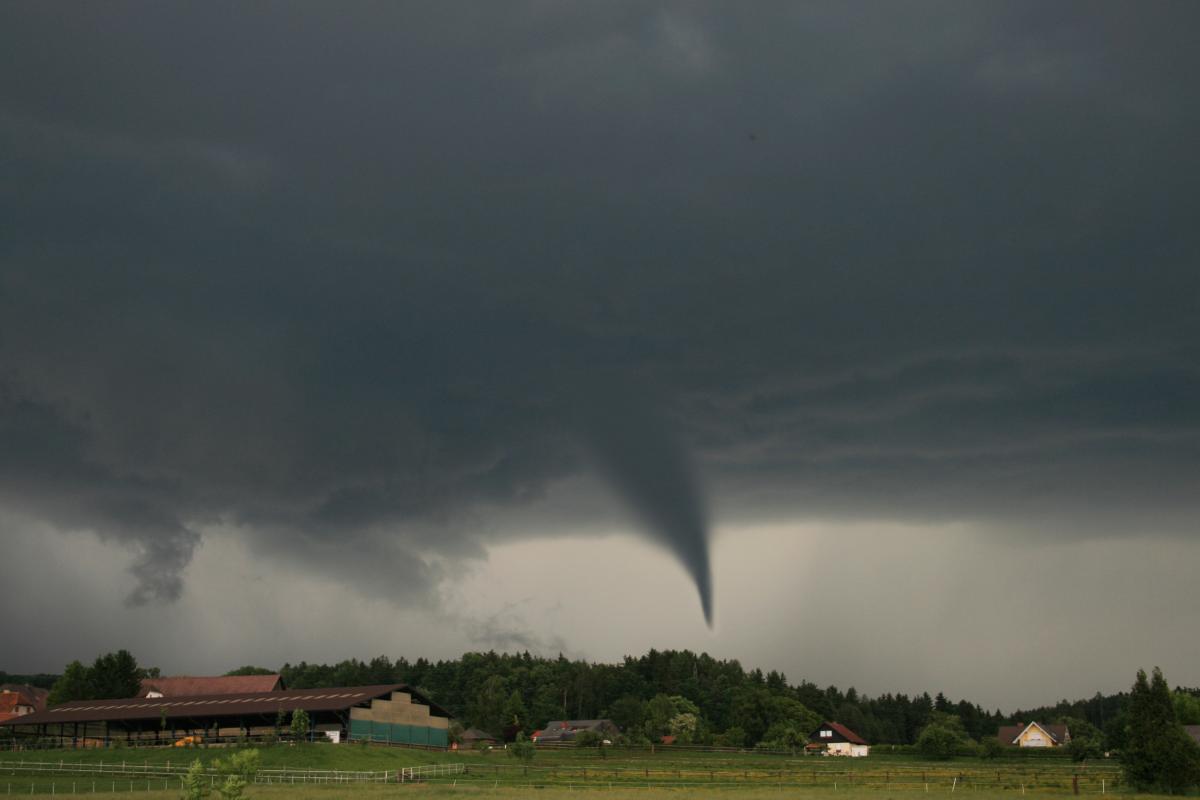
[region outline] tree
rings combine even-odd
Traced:
[[[138,667],[136,659],[126,650],[122,649],[114,653],[110,653],[97,657],[88,674],[93,699],[100,699],[136,697],[140,691],[142,674]]]
[[[1184,725],[1200,725],[1200,697],[1185,691],[1177,691],[1173,693],[1172,698],[1178,722]]]
[[[1005,750],[1005,745],[1001,743],[997,736],[988,736],[983,738],[980,743],[979,750],[980,757],[986,759],[991,760],[997,758],[1003,754]]]
[[[753,744],[762,741],[770,727],[778,722],[791,722],[806,735],[821,724],[821,718],[802,703],[787,696],[773,695],[764,687],[750,685],[741,688],[734,693],[730,714],[731,727],[736,726],[745,731],[747,743]]]
[[[309,716],[304,709],[297,709],[292,712],[290,728],[292,735],[294,739],[303,741],[307,740],[311,724]]]
[[[511,732],[521,732],[525,729],[528,719],[528,714],[520,690],[514,689],[509,696],[503,710],[504,728],[501,732],[507,735]]]
[[[1103,736],[1100,730],[1086,720],[1074,717],[1063,717],[1059,723],[1066,725],[1070,733],[1071,740],[1067,748],[1069,754],[1074,762],[1082,762],[1090,758],[1100,758],[1103,754]]]
[[[717,737],[717,742],[719,746],[738,747],[744,747],[746,740],[746,734],[745,730],[737,726],[732,726]]]
[[[626,694],[621,697],[610,706],[607,716],[624,732],[629,733],[642,728],[646,715],[646,703],[634,695]]]
[[[930,758],[943,760],[952,758],[968,741],[960,719],[956,716],[946,713],[934,711],[930,716],[930,721],[921,731],[915,744],[920,752]]]
[[[670,734],[676,737],[676,742],[680,744],[692,744],[695,740],[699,725],[699,719],[696,714],[688,712],[679,713],[672,717],[669,723]]]
[[[191,764],[182,780],[183,796],[184,800],[203,800],[208,797],[210,793],[209,784],[204,766],[200,760],[196,759]]]
[[[54,683],[47,700],[49,706],[54,706],[69,701],[93,699],[91,684],[89,678],[89,671],[80,661],[76,660],[71,662],[65,667],[63,675]]]
[[[505,710],[510,695],[507,690],[505,678],[498,674],[492,674],[483,683],[475,697],[475,707],[472,719],[474,725],[495,736],[499,736],[506,725]]]
[[[645,732],[651,741],[658,741],[670,731],[670,721],[678,712],[670,696],[660,693],[645,704]]]
[[[245,665],[224,673],[225,676],[246,676],[269,675],[275,674],[274,670],[251,665]]]
[[[802,729],[797,721],[790,720],[775,722],[765,733],[762,739],[759,743],[759,747],[772,749],[796,751],[802,749],[808,740],[807,735],[811,730],[806,728]]]
[[[1130,695],[1129,720],[1125,748],[1122,753],[1122,762],[1127,779],[1135,788],[1143,791],[1157,789],[1172,793],[1181,792],[1200,783],[1200,748],[1178,722],[1170,691],[1161,670],[1155,666],[1150,682],[1143,670],[1139,670]]]
[[[226,776],[225,781],[217,788],[223,800],[243,800],[245,788],[254,778],[260,766],[260,753],[256,750],[244,750],[236,753],[226,760],[218,760],[214,762],[214,767],[222,774]]]
[[[517,759],[523,763],[528,764],[534,759],[536,752],[536,748],[534,744],[527,739],[523,733],[518,733],[517,738],[508,748],[510,756]]]

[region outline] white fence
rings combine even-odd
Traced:
[[[436,764],[402,768],[398,770],[366,771],[303,769],[260,769],[255,776],[255,782],[267,784],[326,783],[401,783],[425,781],[432,778],[456,776],[464,773],[464,764]],[[0,772],[41,774],[50,773],[90,776],[113,776],[159,778],[181,778],[189,770],[187,765],[154,764],[125,761],[106,763],[57,762],[18,760],[0,760]],[[205,771],[206,776],[216,777],[220,774],[210,769]]]
[[[425,781],[433,778],[455,776],[463,774],[464,764],[435,764],[402,768],[398,770],[366,771],[323,770],[311,769],[263,769],[258,771],[255,781],[259,783],[274,784],[318,783],[353,783],[360,782],[383,783],[401,783]]]

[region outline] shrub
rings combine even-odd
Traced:
[[[994,759],[1004,754],[1005,747],[996,736],[985,736],[980,743],[979,748],[979,754],[981,758],[988,759]]]
[[[223,783],[217,788],[223,800],[243,800],[247,782],[246,778],[240,775],[228,775]]]
[[[966,740],[959,732],[948,726],[936,723],[932,723],[922,730],[916,742],[916,749],[928,758],[946,760],[955,756]]]
[[[183,800],[202,800],[210,795],[210,791],[204,766],[200,760],[196,758],[189,767],[182,781],[183,795]]]
[[[310,727],[310,718],[306,711],[302,709],[296,709],[292,714],[290,727],[293,738],[303,741],[307,740]]]
[[[536,752],[536,746],[531,742],[522,734],[518,734],[517,738],[508,748],[510,756],[517,759],[526,764],[530,763],[534,759]]]
[[[574,740],[577,747],[593,747],[600,746],[603,740],[601,735],[595,731],[585,730],[576,734]]]

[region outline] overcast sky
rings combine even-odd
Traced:
[[[0,670],[48,671],[120,646],[174,674],[371,655],[446,657],[489,646],[610,661],[654,647],[686,647],[866,693],[931,690],[1007,708],[1128,687],[1138,666],[1162,665],[1171,683],[1199,685],[1200,449],[1200,116],[1196,3],[567,3],[6,3],[0,6],[0,537],[7,636]]]

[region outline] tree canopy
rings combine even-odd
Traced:
[[[1122,754],[1123,768],[1130,783],[1139,790],[1159,790],[1171,793],[1181,792],[1200,784],[1200,748],[1185,731],[1178,720],[1173,699],[1161,670],[1155,666],[1149,682],[1145,670],[1139,670],[1130,695],[1126,744]]]

